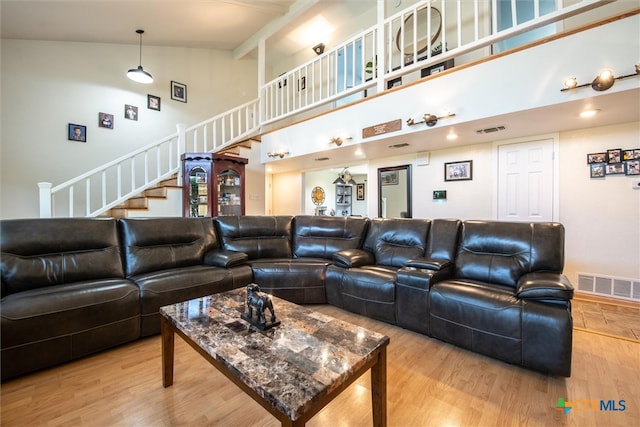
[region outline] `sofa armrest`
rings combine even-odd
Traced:
[[[375,264],[375,258],[373,254],[365,250],[359,249],[347,249],[334,253],[333,257],[333,261],[335,265],[345,268],[349,268]]]
[[[414,267],[420,269],[426,269],[438,271],[442,270],[452,265],[450,261],[446,260],[426,258],[418,258],[416,259],[412,259],[407,262],[407,267]]]
[[[519,279],[516,286],[516,296],[521,299],[544,301],[570,301],[573,297],[574,289],[567,277],[562,274],[547,272],[536,272],[526,274]]]
[[[205,265],[228,268],[243,264],[248,261],[248,253],[218,249],[217,249],[206,252],[204,258],[204,263]]]
[[[398,285],[405,286],[418,289],[429,290],[433,284],[451,278],[452,266],[448,265],[441,270],[436,270],[428,268],[422,268],[411,266],[404,267],[398,270],[397,275],[397,281]]]

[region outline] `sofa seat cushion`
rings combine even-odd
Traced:
[[[317,258],[332,259],[334,253],[342,250],[359,248],[364,238],[369,222],[368,218],[356,217],[312,216],[302,216],[294,217],[293,238],[293,258]]]
[[[393,267],[371,265],[358,268],[345,269],[334,265],[328,268],[326,284],[328,302],[332,304],[362,315],[392,323],[396,322],[395,309],[395,285],[397,268]]]
[[[2,345],[2,379],[8,378],[38,369],[69,361],[88,354],[137,339],[140,331],[140,319],[139,288],[129,281],[124,279],[107,279],[99,281],[80,282],[35,289],[10,295],[2,299],[1,327]]]
[[[234,286],[240,285],[240,283],[234,283],[234,275],[231,270],[215,267],[200,265],[161,270],[130,277],[140,287],[141,321],[141,337],[160,333],[159,307],[233,289]]]
[[[326,303],[325,289],[324,284],[327,266],[331,264],[329,260],[318,258],[301,258],[297,259],[281,258],[274,259],[257,259],[249,262],[253,271],[254,282],[259,285],[261,290],[268,293],[298,304],[319,304]]]
[[[433,336],[475,351],[515,363],[521,363],[522,317],[522,304],[515,296],[514,289],[510,287],[463,280],[447,280],[433,285],[429,293],[430,305],[430,329]]]

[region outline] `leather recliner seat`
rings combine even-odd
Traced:
[[[570,377],[571,367],[572,320],[570,309],[573,287],[561,274],[564,261],[564,229],[560,223],[512,223],[481,221],[465,221],[462,226],[460,242],[451,278],[432,283],[429,298],[429,321],[432,336],[482,354],[537,370]]]

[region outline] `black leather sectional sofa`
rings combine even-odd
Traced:
[[[564,227],[557,223],[516,223],[446,219],[371,219],[355,217],[289,216],[240,216],[209,218],[106,219],[38,219],[4,220],[0,222],[1,274],[1,374],[3,380],[51,366],[159,332],[159,310],[161,306],[256,283],[265,291],[300,304],[328,303],[356,313],[404,327],[504,361],[554,375],[570,377],[572,348],[571,285],[562,272],[564,261]]]

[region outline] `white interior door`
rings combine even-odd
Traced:
[[[544,139],[525,142],[501,145],[498,148],[498,219],[506,221],[554,221],[554,139]]]

